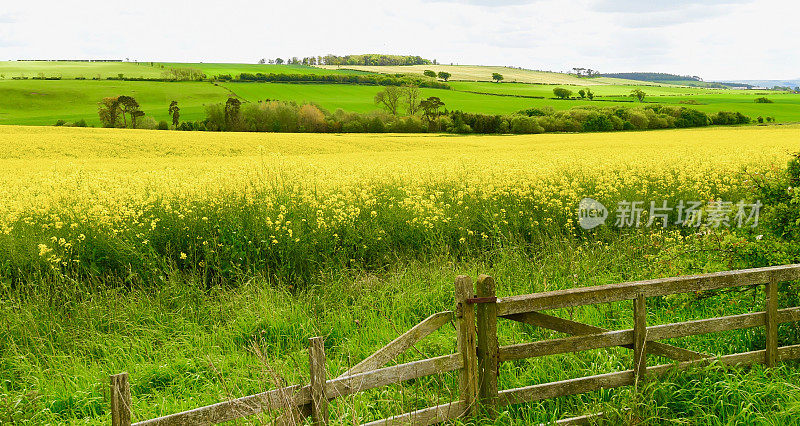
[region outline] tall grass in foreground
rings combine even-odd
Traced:
[[[0,422],[100,424],[109,420],[105,398],[108,374],[130,371],[136,419],[146,419],[269,389],[280,383],[293,384],[307,381],[307,339],[318,334],[325,337],[329,376],[336,376],[433,312],[453,308],[453,278],[458,274],[490,273],[497,278],[499,296],[689,273],[746,266],[723,249],[714,249],[725,235],[694,236],[682,241],[669,234],[635,234],[612,237],[604,244],[563,235],[554,236],[536,252],[503,249],[487,252],[485,256],[458,261],[449,256],[434,257],[425,262],[399,258],[387,270],[322,269],[315,284],[290,292],[285,285],[268,285],[263,277],[254,276],[233,286],[205,286],[201,276],[173,270],[159,287],[140,285],[127,289],[104,286],[93,287],[90,281],[47,280],[34,292],[5,287],[0,302],[0,384]],[[700,372],[647,386],[642,398],[624,390],[598,392],[509,408],[496,421],[500,424],[527,424],[599,410],[619,410],[620,417],[632,412],[642,419],[697,419],[706,424],[761,423],[784,419],[796,410],[797,372],[789,365],[770,372],[758,368],[737,372],[711,367],[709,380]],[[335,402],[332,411],[336,423],[361,422],[452,400],[457,391],[457,376],[449,374],[378,389]],[[633,355],[621,348],[505,363],[500,371],[502,389],[629,368]],[[760,310],[762,297],[754,293],[719,292],[654,299],[647,323],[656,324]],[[720,354],[763,348],[763,334],[757,329],[683,339],[672,343],[696,350]],[[608,328],[631,327],[632,317],[630,304],[620,303],[557,312],[564,317]],[[398,362],[451,353],[455,350],[455,332],[446,326],[400,358]],[[502,322],[499,342],[509,344],[559,336],[524,324]],[[781,344],[796,342],[796,329],[782,326]],[[693,391],[670,393],[686,383]],[[268,415],[245,422],[258,424],[269,419]],[[783,297],[796,291],[783,287]],[[736,390],[736,398],[721,398]],[[783,298],[782,307],[792,302]]]

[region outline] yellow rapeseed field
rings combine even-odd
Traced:
[[[502,136],[222,133],[3,126],[0,135],[0,233],[61,269],[85,260],[92,237],[117,248],[103,260],[121,253],[139,252],[150,246],[161,256],[201,266],[228,264],[241,268],[248,255],[283,263],[296,245],[306,247],[296,255],[325,252],[355,260],[415,245],[472,245],[523,234],[542,226],[573,227],[579,199],[588,196],[603,201],[734,198],[742,195],[751,173],[767,173],[786,163],[788,153],[798,151],[798,126],[724,128],[591,134],[557,134]]]

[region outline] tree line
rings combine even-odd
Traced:
[[[310,56],[301,58],[295,57],[285,59],[281,58],[269,59],[265,58],[259,59],[259,64],[286,64],[311,66],[316,65],[354,65],[377,66],[429,65],[438,63],[435,59],[431,61],[420,56],[404,55],[371,54],[349,55],[340,56],[330,54],[322,56]]]
[[[314,104],[266,100],[255,103],[243,103],[238,97],[231,97],[223,104],[212,104],[205,107],[205,120],[181,123],[178,102],[173,100],[168,107],[173,129],[191,131],[289,132],[376,133],[388,132],[401,133],[445,132],[464,134],[526,134],[552,132],[594,132],[699,127],[714,125],[734,125],[750,123],[750,118],[738,112],[722,111],[712,114],[681,106],[651,105],[640,107],[609,107],[581,106],[562,111],[555,111],[552,107],[532,108],[508,115],[471,113],[447,110],[445,102],[438,97],[423,98],[417,85],[386,86],[374,96],[374,101],[382,110],[366,113],[347,112],[339,109],[332,113]],[[103,127],[120,128],[137,128],[167,130],[171,127],[166,121],[157,122],[146,115],[132,96],[105,97],[98,105],[98,114]],[[72,125],[85,126],[86,122],[82,120]],[[66,125],[62,119],[55,125]]]
[[[248,132],[390,133],[411,133],[444,132],[462,134],[529,134],[559,132],[595,132],[700,127],[712,125],[734,125],[750,123],[750,118],[738,112],[723,111],[711,114],[689,108],[654,104],[640,107],[609,107],[581,106],[558,112],[549,107],[528,109],[507,115],[471,113],[447,110],[445,102],[437,97],[422,98],[417,88],[411,86],[399,87],[391,86],[378,93],[374,100],[383,110],[366,113],[347,112],[339,109],[332,113],[318,105],[270,100],[244,104],[238,98],[230,98],[225,104],[206,105],[206,119],[190,123],[180,123],[179,130],[233,131]]]
[[[247,82],[302,82],[369,85],[392,86],[414,85],[427,88],[450,89],[450,86],[444,83],[416,76],[401,74],[329,74],[322,75],[318,74],[280,74],[272,73],[268,74],[260,73],[242,73],[235,77],[228,75],[223,75],[217,76],[217,80],[224,81]]]

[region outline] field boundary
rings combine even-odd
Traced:
[[[492,416],[500,406],[520,404],[605,389],[635,385],[675,370],[685,370],[715,362],[725,365],[764,364],[770,368],[782,361],[800,358],[800,345],[778,346],[778,324],[800,321],[800,307],[778,308],[778,283],[800,279],[800,264],[787,265],[578,288],[497,298],[494,279],[487,275],[478,276],[477,283],[465,275],[455,278],[455,310],[435,313],[336,378],[326,379],[324,342],[322,337],[309,338],[309,362],[310,384],[290,386],[140,422],[133,425],[155,425],[214,424],[269,411],[281,411],[278,424],[289,424],[310,417],[314,425],[329,424],[328,402],[337,398],[392,384],[437,374],[457,372],[459,379],[459,400],[366,423],[370,425],[412,424],[435,424],[463,417]],[[610,347],[624,347],[633,350],[632,369],[502,390],[498,389],[498,367],[501,362]],[[764,285],[764,311],[659,325],[647,325],[647,298],[758,285]],[[763,326],[766,334],[765,349],[717,357],[657,342],[661,340]],[[634,328],[622,330],[609,330],[543,313],[548,310],[631,300]],[[457,353],[384,367],[389,362],[427,336],[450,322],[455,322],[457,333]],[[571,335],[567,337],[499,346],[497,336],[498,318],[524,323]],[[111,375],[112,426],[131,426],[131,397],[128,373]],[[597,413],[561,420],[557,424],[584,424],[603,414]],[[675,363],[648,366],[647,354],[671,358]]]

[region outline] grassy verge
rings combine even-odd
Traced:
[[[336,376],[433,312],[453,308],[452,279],[458,274],[490,273],[498,279],[498,294],[506,295],[748,266],[722,250],[713,249],[726,235],[697,236],[682,241],[669,234],[634,234],[615,237],[604,244],[557,235],[533,255],[511,249],[489,252],[480,258],[458,261],[447,256],[425,260],[399,260],[385,271],[323,270],[315,277],[316,284],[303,289],[271,285],[258,275],[242,278],[236,287],[205,288],[197,277],[176,272],[168,275],[158,288],[121,289],[90,281],[43,281],[35,293],[4,288],[0,304],[0,338],[5,343],[0,351],[0,422],[101,424],[109,422],[105,396],[108,374],[130,371],[136,419],[146,419],[273,388],[278,384],[307,382],[307,337],[325,336],[329,375]],[[759,367],[738,371],[715,367],[647,384],[643,397],[626,390],[606,391],[507,408],[496,422],[500,424],[527,424],[600,410],[612,411],[618,415],[665,422],[681,419],[693,424],[768,423],[790,418],[797,410],[798,371],[790,363],[768,373]],[[451,400],[457,392],[457,378],[453,373],[384,388],[336,401],[331,412],[337,423],[362,422]],[[632,354],[623,348],[505,363],[500,371],[502,389],[630,368]],[[654,299],[648,323],[654,324],[755,311],[762,306],[758,294],[719,292]],[[763,348],[764,337],[760,329],[681,339],[673,344],[718,355]],[[631,306],[621,303],[557,312],[561,316],[608,328],[631,327]],[[447,326],[399,358],[400,362],[454,352],[455,331]],[[519,324],[502,322],[500,329],[500,344],[520,343],[559,335]],[[796,328],[781,328],[781,344],[796,342]],[[783,287],[782,295],[793,291]]]

